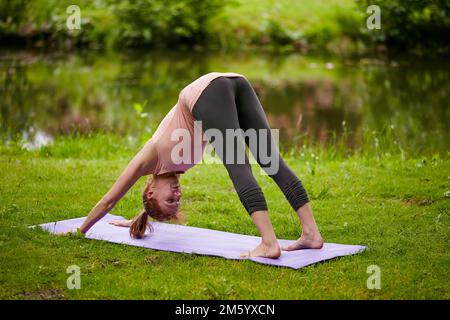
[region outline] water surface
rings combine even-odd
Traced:
[[[381,139],[388,140],[403,149],[424,152],[447,151],[449,144],[449,63],[445,61],[412,58],[386,59],[361,58],[355,59],[335,59],[318,56],[278,55],[257,52],[233,53],[191,53],[170,51],[162,52],[135,51],[119,53],[85,52],[44,54],[28,51],[2,50],[0,54],[0,86],[1,138],[4,142],[19,137],[26,140],[50,141],[53,137],[74,132],[86,133],[102,130],[129,137],[151,134],[159,122],[177,101],[179,91],[186,85],[203,74],[213,71],[243,73],[251,81],[266,112],[271,127],[279,130],[280,142],[283,147],[307,144],[330,146],[342,140],[350,150],[369,143],[375,148]]]

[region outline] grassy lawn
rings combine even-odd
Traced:
[[[311,154],[305,150],[303,156],[295,152],[284,158],[302,180],[310,195],[317,222],[327,242],[367,245],[369,250],[359,255],[338,258],[297,270],[267,266],[248,261],[227,260],[222,258],[163,252],[87,239],[77,236],[54,236],[39,230],[27,229],[28,225],[84,216],[109,188],[132,155],[119,150],[116,157],[92,156],[73,158],[62,156],[46,157],[38,153],[8,151],[4,148],[0,154],[0,247],[0,299],[51,298],[74,299],[78,298],[197,299],[335,299],[401,299],[450,299],[449,266],[449,199],[443,194],[450,189],[450,165],[447,159],[433,158],[401,159],[397,156],[365,157],[356,155],[348,157],[328,157],[320,155],[313,171]],[[257,230],[243,208],[222,165],[205,165],[199,164],[182,176],[184,202],[182,206],[188,225],[232,232],[257,235]],[[300,231],[298,220],[276,185],[255,166],[254,172],[266,196],[275,231],[280,239],[297,239]],[[145,181],[144,177],[118,204],[112,213],[131,218],[141,209],[140,194]],[[67,268],[70,264],[81,267],[81,290],[66,289]],[[378,265],[381,270],[381,290],[369,290],[366,286],[369,265]]]
[[[365,11],[358,7],[355,0],[334,0],[328,1],[307,0],[303,1],[289,0],[278,1],[270,0],[235,0],[230,2],[223,12],[212,21],[212,26],[220,36],[232,42],[237,40],[241,45],[252,39],[268,36],[277,38],[281,36],[288,35],[294,38],[305,38],[319,45],[324,45],[332,40],[342,41],[342,36],[358,34]],[[268,25],[274,23],[275,30]]]

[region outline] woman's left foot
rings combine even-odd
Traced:
[[[281,249],[277,242],[277,244],[268,246],[263,243],[260,243],[256,248],[252,250],[247,252],[241,253],[240,257],[245,258],[258,257],[262,257],[276,259],[280,257],[281,253]]]
[[[324,241],[320,234],[311,235],[307,236],[303,234],[302,235],[297,241],[290,245],[282,247],[282,250],[289,251],[305,249],[320,249],[323,247]]]

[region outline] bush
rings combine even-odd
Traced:
[[[98,18],[91,13],[107,12],[104,1],[99,0],[94,3],[88,0],[81,0],[77,1],[77,5],[81,8],[81,30],[68,30],[66,26],[66,22],[68,15],[66,11],[68,6],[72,5],[74,1],[66,0],[36,0],[32,1],[14,0],[4,0],[0,2],[0,41],[7,41],[50,47],[63,47],[68,44],[75,45],[81,45],[96,42],[105,34],[99,34],[99,30],[104,33],[104,21],[98,21]]]
[[[208,24],[211,18],[218,14],[224,6],[226,2],[219,0],[127,0],[111,0],[112,7],[119,20],[119,26],[117,30],[119,43],[120,42],[128,46],[140,46],[144,45],[157,46],[178,46],[181,44],[188,44],[205,43],[208,36]]]
[[[364,13],[368,5],[378,5],[381,10],[381,30],[367,30],[367,35],[372,41],[385,42],[388,46],[403,49],[421,49],[448,48],[450,43],[448,35],[450,30],[450,2],[446,0],[358,0]]]
[[[26,13],[26,9],[27,1],[25,0],[2,0],[0,3],[0,33],[16,32],[20,25],[24,19]]]
[[[84,45],[109,46],[113,43],[122,46],[137,46],[148,45],[177,46],[182,43],[191,45],[205,42],[210,34],[209,21],[228,3],[220,0],[101,0],[94,1],[84,0],[77,1],[77,5],[81,8],[81,30],[69,31],[66,27],[67,7],[73,3],[69,0],[36,0],[32,1],[18,0],[0,0],[0,39],[10,36],[28,40],[32,43],[39,41],[58,46],[65,46],[69,41],[73,45]]]

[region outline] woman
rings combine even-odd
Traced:
[[[212,72],[200,77],[181,90],[177,102],[163,120],[152,137],[131,161],[115,183],[92,210],[80,228],[81,233],[85,233],[115,205],[142,175],[152,175],[146,185],[143,195],[144,211],[132,220],[110,222],[117,226],[130,227],[130,236],[142,239],[148,225],[148,217],[161,221],[181,218],[179,213],[181,194],[179,176],[197,163],[198,158],[184,164],[174,160],[172,151],[179,142],[171,136],[176,129],[183,129],[193,135],[197,121],[201,121],[201,130],[213,147],[224,164],[241,202],[255,224],[261,235],[261,243],[251,251],[242,253],[240,257],[256,257],[279,258],[282,249],[287,251],[307,248],[320,249],[323,245],[323,240],[314,219],[307,194],[300,181],[284,162],[273,140],[265,113],[250,83],[244,75],[231,72],[226,73]],[[258,142],[268,144],[268,150],[274,150],[270,156],[270,164],[277,162],[277,170],[267,174],[275,181],[298,216],[302,225],[302,235],[296,242],[288,246],[280,248],[270,221],[266,202],[263,194],[253,175],[246,154],[244,162],[226,160],[230,153],[236,154],[236,146],[231,147],[225,143],[225,139],[217,139],[211,132],[220,133],[226,138],[227,129],[256,130],[262,134],[256,135]],[[250,150],[260,166],[268,173],[267,163],[263,162],[254,148]],[[205,147],[207,141],[202,141],[201,145],[200,156]],[[190,145],[195,150],[195,142]],[[246,144],[250,146],[247,139]]]

